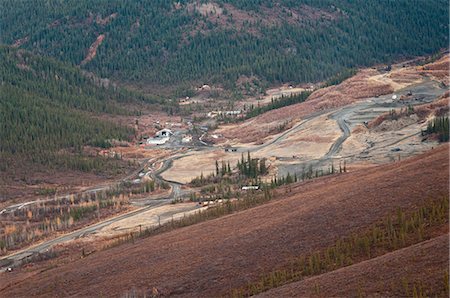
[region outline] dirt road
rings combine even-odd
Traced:
[[[138,209],[118,216],[113,217],[98,223],[80,229],[71,233],[60,236],[53,239],[47,240],[39,244],[31,246],[16,252],[0,258],[0,271],[4,271],[8,267],[13,266],[20,263],[20,261],[35,254],[46,252],[55,245],[68,242],[69,241],[92,234],[107,226],[120,221],[140,214],[159,207],[170,204],[173,200],[179,197],[186,192],[181,190],[181,184],[176,182],[166,180],[159,175],[171,167],[172,162],[175,157],[170,158],[162,161],[163,165],[151,175],[157,180],[169,183],[171,187],[171,191],[169,195],[163,195],[158,198],[153,198],[148,200],[144,200],[144,207]],[[35,201],[13,205],[3,209],[0,213],[14,212],[15,210],[20,209],[28,205],[37,203],[42,201],[37,200]],[[149,161],[147,159],[144,164],[136,171],[135,171],[124,179],[131,179],[135,175],[142,171]],[[87,191],[88,192],[100,191],[106,189],[111,186],[100,186]],[[61,196],[61,197],[49,199],[47,200],[54,200],[66,197],[67,196]],[[165,211],[164,216],[170,216],[175,214],[171,214]]]
[[[43,253],[49,250],[53,246],[58,244],[63,243],[91,234],[104,227],[113,223],[136,215],[161,206],[168,204],[167,199],[163,199],[159,200],[154,200],[146,207],[124,214],[103,221],[78,230],[68,234],[49,240],[45,241],[41,243],[24,249],[4,257],[0,258],[0,271],[4,270],[6,266],[12,266],[17,263],[26,258],[38,253]]]
[[[426,79],[424,82],[407,87],[394,93],[374,98],[369,98],[363,101],[334,110],[329,117],[337,122],[342,134],[331,146],[328,152],[322,157],[318,159],[300,162],[295,164],[279,165],[279,175],[285,175],[288,173],[295,173],[299,174],[305,168],[312,167],[315,169],[322,169],[328,167],[335,161],[352,158],[354,159],[361,158],[367,159],[373,151],[383,148],[393,149],[393,146],[410,138],[416,137],[421,131],[406,135],[398,134],[393,141],[388,143],[372,144],[370,147],[360,151],[353,152],[352,155],[340,155],[342,146],[351,135],[352,129],[359,125],[369,122],[378,116],[394,109],[409,107],[432,102],[447,91],[436,82]],[[301,133],[301,123],[277,138],[275,143],[280,141],[293,131],[297,133]],[[398,97],[409,92],[413,93],[409,100],[393,100],[394,94]],[[330,111],[325,111],[313,117],[317,117]],[[270,142],[267,146],[274,144]],[[313,120],[308,117],[308,121]]]
[[[384,165],[334,176],[330,176],[295,184],[276,190],[279,198],[264,205],[220,218],[176,230],[96,253],[91,256],[31,274],[23,268],[0,277],[0,297],[42,296],[80,296],[84,297],[99,296],[118,297],[130,295],[135,288],[141,297],[155,288],[165,297],[215,297],[227,295],[231,289],[242,286],[259,279],[261,274],[290,263],[294,257],[328,247],[342,237],[350,236],[365,227],[369,227],[390,214],[396,214],[398,208],[409,210],[424,204],[424,198],[438,198],[448,191],[448,145],[444,145],[425,154],[397,163]]]

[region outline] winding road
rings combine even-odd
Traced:
[[[365,114],[369,120],[391,109],[430,102],[446,91],[431,81],[426,81],[396,92],[395,94],[405,93],[406,89],[413,92],[417,98],[413,103],[406,101],[392,101],[392,94],[369,99],[347,106],[332,110],[320,111],[310,115],[288,130],[264,144],[245,148],[237,148],[237,152],[254,152],[269,146],[278,144],[292,134],[300,133],[306,123],[326,113],[331,113],[330,117],[336,121],[343,134],[333,142],[326,154],[319,159],[311,160],[293,165],[282,166],[279,175],[283,175],[287,173],[299,173],[301,169],[310,166],[317,167],[329,165],[330,161],[337,158],[344,142],[350,137],[352,126],[363,123]],[[194,149],[205,150],[220,150],[216,147],[206,147],[194,148],[182,154],[170,157],[162,161],[161,167],[150,174],[156,181],[164,181],[170,184],[171,188],[170,194],[155,198],[146,200],[143,207],[125,214],[119,215],[78,230],[21,250],[9,255],[0,258],[0,267],[11,266],[18,263],[23,259],[37,253],[45,252],[52,246],[94,233],[100,229],[115,222],[122,220],[170,203],[174,199],[186,193],[181,187],[182,183],[165,179],[160,175],[171,167],[174,160],[190,155]],[[32,201],[10,206],[0,211],[0,214],[16,210],[40,201]],[[140,168],[125,178],[130,179],[138,174],[149,164],[151,160],[146,160]],[[105,189],[112,185],[97,187],[86,191],[97,191]],[[413,134],[402,139],[417,135]]]
[[[377,98],[373,97],[350,105],[338,108],[331,111],[330,118],[335,120],[339,127],[342,133],[331,145],[327,153],[320,158],[306,161],[301,161],[294,165],[279,165],[279,175],[283,176],[289,173],[294,173],[301,174],[304,168],[312,167],[316,169],[330,166],[333,161],[342,158],[339,154],[345,141],[351,136],[351,129],[357,125],[362,124],[366,121],[370,121],[380,115],[394,109],[403,108],[432,102],[437,98],[443,94],[446,90],[430,79],[426,79],[425,81]],[[330,110],[322,111],[313,115],[293,128],[267,144],[268,145],[280,141],[292,133],[301,131],[302,125],[316,117],[330,112]],[[369,151],[376,150],[394,145],[411,137],[417,136],[420,132],[401,137],[390,143],[372,147],[365,150],[364,154],[368,154]],[[393,100],[391,96],[404,94],[410,92],[414,95],[408,100]],[[350,156],[345,156],[345,158],[356,156],[364,152],[360,152]]]
[[[0,258],[0,272],[2,267],[7,266],[11,266],[18,263],[22,260],[35,254],[43,253],[49,250],[52,246],[82,237],[94,233],[98,230],[113,223],[136,215],[161,206],[168,204],[167,200],[161,199],[163,200],[155,200],[146,207],[141,208],[103,221],[72,232],[41,243],[18,251],[4,257]]]
[[[174,181],[168,181],[161,177],[161,174],[170,168],[174,159],[180,158],[187,155],[183,155],[178,157],[171,157],[162,161],[162,166],[151,174],[156,181],[163,181],[171,185],[171,191],[169,195],[161,195],[161,197],[144,200],[145,206],[127,213],[116,216],[80,229],[75,231],[52,239],[46,240],[41,243],[20,250],[6,256],[0,257],[0,271],[4,271],[9,267],[17,265],[24,259],[33,255],[46,252],[55,245],[63,243],[92,234],[101,229],[111,224],[137,215],[162,206],[170,204],[172,200],[177,198],[184,194],[181,188],[182,184]],[[2,210],[1,213],[10,212],[41,201],[38,200],[25,203],[12,205]],[[149,162],[147,159],[144,164],[136,171],[126,177],[126,179],[130,179],[142,171]],[[91,190],[90,191],[96,190],[96,191],[104,189],[103,185],[102,187]],[[58,199],[58,198],[47,199],[47,201]],[[68,197],[68,195],[59,197],[62,198]]]

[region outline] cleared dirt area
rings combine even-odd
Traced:
[[[168,222],[172,220],[176,220],[184,216],[187,216],[195,212],[198,212],[200,208],[198,203],[181,203],[179,204],[174,204],[163,206],[144,212],[132,217],[121,220],[103,228],[94,234],[90,235],[84,240],[89,241],[93,240],[100,241],[102,240],[98,238],[118,236],[116,234],[124,233],[137,232],[141,229],[144,229]]]
[[[313,93],[306,102],[293,105],[270,111],[261,115],[239,124],[226,125],[216,130],[216,133],[221,134],[226,138],[234,142],[241,143],[249,143],[256,142],[270,135],[274,134],[275,128],[287,121],[297,121],[304,118],[312,113],[345,106],[370,98],[392,93],[409,86],[422,82],[429,76],[433,78],[438,78],[438,81],[448,80],[448,71],[449,56],[445,55],[439,60],[433,63],[422,66],[417,66],[401,67],[404,65],[394,65],[390,72],[373,69],[365,69],[361,70],[354,76],[337,85],[324,88],[318,90]]]
[[[254,158],[266,158],[270,160],[282,159],[283,160],[287,159],[291,162],[297,162],[300,160],[307,160],[319,158],[327,153],[332,144],[340,136],[341,132],[339,127],[336,122],[330,119],[328,114],[313,119],[305,123],[299,130],[295,130],[285,137],[264,146],[252,148],[248,147]],[[192,153],[188,156],[175,160],[171,168],[162,175],[166,179],[183,183],[189,183],[193,178],[198,177],[203,173],[203,175],[209,175],[215,171],[215,160],[229,162],[231,166],[235,167],[238,160],[240,160],[242,153],[247,154],[245,147],[242,147],[242,152],[224,152],[223,148],[212,149],[207,152],[201,151]],[[245,144],[236,144],[239,146],[245,146]],[[276,138],[281,135],[275,135],[274,138]],[[279,164],[274,162],[273,165]]]
[[[409,112],[405,109],[396,109],[395,115],[387,112],[379,116],[368,123],[368,127],[361,125],[355,127],[350,136],[343,145],[343,147],[340,153],[343,157],[348,157],[348,161],[354,162],[369,161],[375,163],[389,162],[415,154],[421,153],[437,146],[437,142],[430,140],[424,143],[424,138],[420,132],[426,130],[428,121],[434,116],[440,116],[448,114],[449,101],[448,92],[433,102],[415,106],[413,112]],[[354,153],[362,152],[358,155]]]
[[[361,71],[353,77],[336,86],[332,86],[315,91],[306,102],[293,105],[270,111],[247,121],[243,123],[225,126],[216,132],[219,133],[232,140],[244,143],[254,142],[271,134],[274,128],[286,121],[300,120],[302,118],[315,112],[347,105],[363,98],[386,94],[393,92],[393,88],[389,84],[372,81],[368,81],[370,77],[379,74],[374,70],[369,69]]]
[[[215,161],[220,161],[230,162],[231,165],[235,165],[237,161],[241,156],[239,153],[225,153],[223,149],[219,149],[213,151],[205,152],[201,151],[193,153],[185,157],[173,161],[172,167],[163,173],[162,178],[183,183],[189,183],[193,179],[200,176],[202,172],[205,177],[215,172]]]
[[[449,170],[448,145],[444,145],[422,155],[396,163],[361,170],[339,175],[319,178],[281,188],[275,195],[280,198],[262,206],[138,241],[134,244],[127,244],[91,255],[83,259],[32,274],[22,273],[22,269],[0,276],[0,296],[10,297],[37,296],[122,296],[134,289],[143,293],[151,291],[154,286],[162,295],[208,297],[226,294],[232,288],[239,287],[257,279],[262,272],[266,272],[289,262],[293,257],[328,246],[340,238],[365,228],[401,208],[414,209],[428,199],[448,194],[448,174]]]
[[[104,34],[100,34],[97,38],[95,42],[91,45],[88,51],[88,53],[84,60],[81,63],[81,65],[84,65],[91,61],[91,60],[95,58],[97,51],[98,48],[104,40],[105,36]]]
[[[294,157],[306,160],[318,158],[326,154],[333,143],[339,137],[341,133],[340,129],[336,122],[330,119],[328,113],[305,123],[299,131],[291,133],[279,142],[275,142],[255,152],[254,156],[262,158],[265,157],[290,158]]]
[[[426,290],[444,288],[445,273],[449,266],[449,233],[406,248],[395,251],[379,257],[331,272],[280,287],[257,296],[261,297],[352,297],[360,295],[365,296],[377,296],[390,297],[413,296],[413,286],[417,289],[421,286]]]
[[[349,162],[359,162],[382,163],[390,162],[407,157],[411,155],[422,153],[438,145],[437,142],[423,142],[423,138],[420,134],[421,130],[426,129],[426,123],[417,123],[416,117],[410,116],[403,119],[392,121],[386,121],[375,129],[369,130],[364,127],[356,128],[358,133],[353,133],[344,144],[340,154]],[[356,156],[355,152],[361,152],[362,154]]]

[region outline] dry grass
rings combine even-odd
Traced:
[[[252,296],[305,278],[309,276],[318,275],[360,262],[389,252],[421,242],[425,239],[432,238],[436,231],[446,227],[448,223],[448,196],[444,198],[427,202],[424,206],[410,214],[406,214],[398,209],[396,217],[389,216],[368,230],[340,239],[334,244],[323,250],[305,255],[305,253],[290,262],[291,264],[263,275],[259,281],[251,283],[240,289],[236,289],[231,292],[234,297]],[[433,289],[435,294],[442,293],[444,286],[439,289]]]
[[[450,63],[450,56],[448,53],[438,60],[432,63],[422,66],[423,67],[418,67],[418,71],[422,74],[429,75],[446,84],[447,86],[450,85],[449,69]]]
[[[410,210],[422,205],[424,198],[435,197],[448,193],[448,146],[444,145],[425,154],[393,164],[369,168],[336,176],[324,177],[284,187],[276,191],[274,200],[264,205],[148,238],[93,254],[85,258],[30,276],[19,270],[0,279],[0,296],[12,297],[23,296],[100,296],[119,296],[133,288],[145,291],[154,287],[162,294],[168,296],[193,296],[210,297],[220,295],[258,279],[260,274],[287,263],[301,251],[316,251],[327,247],[342,238],[374,224],[380,219],[400,208]]]
[[[449,237],[448,233],[415,245],[340,269],[274,289],[260,295],[258,297],[295,297],[317,296],[324,297],[337,296],[341,297],[368,296],[411,297],[419,297],[420,287],[423,293],[422,297],[448,297],[448,289],[445,282],[448,278],[448,271],[449,262],[448,258],[449,242]]]

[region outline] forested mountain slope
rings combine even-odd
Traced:
[[[254,76],[269,83],[286,82],[305,82],[322,80],[346,68],[361,66],[435,52],[448,44],[448,2],[443,0],[401,0],[397,1],[379,0],[354,1],[348,0],[291,0],[285,1],[255,0],[218,0],[214,2],[196,1],[138,0],[134,1],[104,0],[80,1],[0,0],[1,11],[0,24],[2,31],[0,43],[12,45],[63,60],[93,72],[100,76],[125,81],[166,85],[187,82],[220,83],[231,88],[240,76]]]
[[[110,87],[99,87],[92,77],[89,77],[78,69],[56,61],[52,59],[39,57],[22,50],[12,49],[8,47],[0,47],[0,156],[1,162],[0,171],[11,171],[14,166],[23,162],[40,164],[44,166],[59,167],[66,167],[84,170],[89,170],[96,167],[88,160],[81,159],[82,147],[86,145],[108,147],[110,139],[126,140],[133,136],[133,129],[100,119],[96,115],[106,114],[127,115],[130,111],[122,107],[121,102],[135,102],[140,101],[126,92]]]

